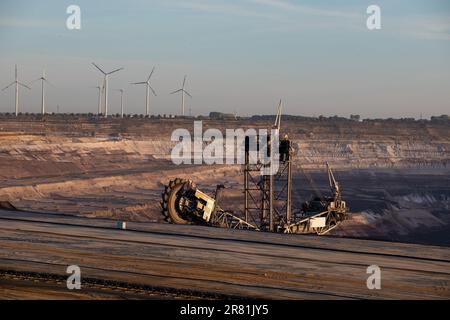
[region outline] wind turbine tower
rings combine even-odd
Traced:
[[[121,100],[120,98],[121,104],[120,102],[121,108],[120,106],[121,112],[121,117],[122,119],[124,115],[124,111],[123,96],[124,91],[123,89],[119,89],[115,91],[119,91],[121,94]]]
[[[184,78],[182,88],[175,91],[170,94],[174,94],[180,92],[181,92],[181,99],[182,97],[181,104],[181,113],[183,117],[185,114],[185,94],[187,94],[191,99],[192,97],[185,89],[186,80],[187,76],[184,76]]]
[[[31,88],[20,82],[18,79],[17,65],[15,65],[15,81],[10,84],[1,90],[3,91],[15,84],[15,115],[18,116],[19,110],[19,86],[22,86],[29,89]]]
[[[44,69],[41,77],[33,81],[33,83],[37,81],[41,80],[41,114],[44,115],[45,115],[46,111],[45,106],[45,83],[51,84],[50,83],[46,78],[45,71]]]
[[[156,93],[150,84],[150,80],[154,72],[155,69],[154,66],[148,78],[147,77],[147,81],[141,82],[132,83],[130,84],[137,85],[146,85],[146,98],[145,113],[147,117],[149,114],[149,102],[150,96],[149,98],[150,93],[150,89],[154,95],[155,97],[156,95]]]
[[[109,116],[108,115],[108,83],[109,75],[110,75],[121,70],[123,70],[123,68],[116,69],[112,71],[107,73],[102,70],[99,66],[94,63],[92,63],[104,76],[104,99],[105,113],[105,117]]]
[[[103,85],[101,86],[92,87],[98,89],[98,109],[97,114],[99,117],[102,112],[102,96],[104,87]]]

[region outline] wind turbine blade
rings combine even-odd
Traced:
[[[119,71],[124,69],[125,68],[121,68],[114,70],[106,74],[109,75]]]
[[[43,77],[36,79],[30,82],[30,85],[35,83],[36,82],[43,79],[41,78]]]
[[[152,75],[153,75],[155,68],[154,66],[147,80],[147,82],[149,82]]]
[[[182,87],[184,89],[187,76],[185,74]]]
[[[44,78],[43,80],[52,87],[55,88],[57,87],[51,82]]]
[[[28,86],[20,82],[18,82],[18,84],[31,90],[32,89]]]
[[[185,94],[186,93],[191,99],[193,97],[185,90],[183,90]]]
[[[107,74],[99,67],[99,66],[94,63],[92,63],[99,71],[105,75]]]
[[[157,95],[154,89],[149,85],[149,87],[153,93],[155,97],[156,95],[157,97]]]
[[[135,83],[129,83],[133,85],[138,85],[147,84],[147,82],[137,82]]]
[[[13,82],[1,90],[3,91],[10,87],[14,84],[15,84],[15,81]]]
[[[173,92],[169,93],[172,94],[173,94],[183,91],[183,89],[178,89],[180,90],[177,90]]]

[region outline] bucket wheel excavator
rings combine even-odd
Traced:
[[[293,208],[291,195],[292,191],[292,161],[294,157],[293,145],[286,134],[279,144],[279,161],[280,165],[277,173],[270,175],[261,175],[261,164],[254,165],[249,163],[247,139],[245,143],[246,162],[244,166],[244,191],[245,197],[244,212],[236,213],[232,211],[222,209],[221,196],[224,186],[218,184],[214,196],[209,195],[199,189],[193,181],[179,178],[170,181],[162,194],[162,212],[166,221],[175,224],[212,226],[216,227],[287,233],[314,233],[318,235],[323,235],[335,228],[347,217],[348,209],[346,203],[342,198],[340,187],[329,164],[326,164],[331,192],[330,196],[316,196],[305,202],[298,208]],[[279,130],[281,115],[281,101],[274,127]]]
[[[162,194],[162,201],[161,203],[164,220],[172,224],[199,225],[226,228],[254,230],[257,231],[268,231],[264,226],[249,222],[233,212],[229,211],[224,211],[219,205],[221,192],[225,187],[219,184],[213,197],[199,190],[195,184],[190,180],[177,178],[169,182]],[[292,223],[286,223],[282,218],[276,225],[275,232],[290,233],[314,233],[318,235],[323,235],[335,228],[346,219],[348,209],[345,201],[342,200],[338,182],[335,180],[334,175],[327,163],[330,185],[333,191],[332,196],[326,197],[314,197],[310,200],[305,202],[301,205],[302,208],[294,213]]]
[[[169,182],[162,194],[162,201],[161,203],[163,216],[165,221],[175,224],[187,224],[206,225],[225,228],[246,229],[258,229],[232,213],[222,210],[219,206],[219,201],[221,192],[225,187],[218,184],[214,198],[199,190],[191,180],[177,178]]]

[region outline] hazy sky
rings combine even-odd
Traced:
[[[119,93],[112,89],[125,88],[125,111],[144,114],[145,86],[130,86],[130,82],[144,81],[154,65],[156,69],[152,82],[158,96],[150,98],[152,114],[180,113],[180,96],[167,94],[179,88],[184,75],[188,75],[187,89],[194,98],[187,100],[187,109],[192,108],[192,114],[205,114],[210,111],[237,112],[241,115],[274,113],[278,99],[283,98],[286,113],[304,115],[347,115],[354,113],[367,117],[416,117],[450,113],[450,0],[344,1],[242,0],[129,0],[125,1],[49,0],[32,1],[14,0],[0,0],[0,84],[2,88],[14,80],[14,63],[19,64],[19,77],[26,84],[37,78],[45,67],[49,80],[57,87],[48,87],[48,112],[55,111],[59,103],[61,112],[95,112],[97,108],[97,91],[91,87],[101,84],[101,74],[89,64],[94,61],[107,70],[119,67],[126,68],[110,78],[110,111],[119,112]],[[40,108],[40,83],[35,83],[31,91],[21,90],[21,105],[29,112],[38,112]],[[381,7],[382,30],[369,31],[366,26],[366,7],[374,3]],[[67,30],[66,25],[66,8],[72,4],[81,6],[81,30]],[[0,93],[0,112],[14,111],[14,92],[12,88]]]

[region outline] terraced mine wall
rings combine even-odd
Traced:
[[[243,211],[242,174],[240,165],[174,165],[170,159],[171,149],[177,143],[171,140],[172,131],[179,128],[187,129],[192,133],[194,119],[118,118],[98,119],[94,117],[60,116],[24,116],[18,117],[0,117],[0,203],[10,203],[20,210],[61,213],[83,217],[97,217],[130,221],[163,222],[159,204],[164,186],[171,178],[180,177],[194,180],[203,191],[213,194],[216,184],[226,184],[224,202],[229,210]],[[315,192],[329,193],[324,164],[327,160],[335,169],[343,194],[351,209],[351,218],[332,233],[340,236],[450,245],[450,123],[443,121],[356,121],[333,119],[282,119],[282,134],[287,133],[294,142],[297,151],[294,162],[293,206],[297,208]],[[227,129],[268,128],[274,121],[261,119],[219,120],[203,119],[203,133],[209,128]]]
[[[145,162],[150,158],[170,160],[171,151],[176,142],[171,141],[171,133],[178,128],[184,128],[193,131],[193,119],[119,118],[99,119],[92,117],[73,117],[49,116],[44,118],[0,118],[0,166],[8,166],[7,162],[12,160],[27,163],[22,167],[17,162],[15,168],[22,168],[16,174],[26,175],[30,169],[34,174],[39,168],[39,161],[53,162],[55,166],[53,170],[69,171],[74,170],[106,169],[116,166],[121,166],[125,162]],[[450,161],[450,122],[441,122],[398,120],[366,121],[362,122],[328,119],[304,119],[282,121],[282,134],[287,133],[294,142],[297,152],[295,164],[308,169],[321,169],[326,161],[332,163],[335,168],[412,168],[423,167],[446,168]],[[241,120],[203,120],[203,132],[210,128],[216,128],[225,133],[225,129],[269,128],[272,122],[263,120],[245,119]],[[88,161],[93,158],[103,157],[105,162]],[[30,167],[29,160],[35,162]]]

